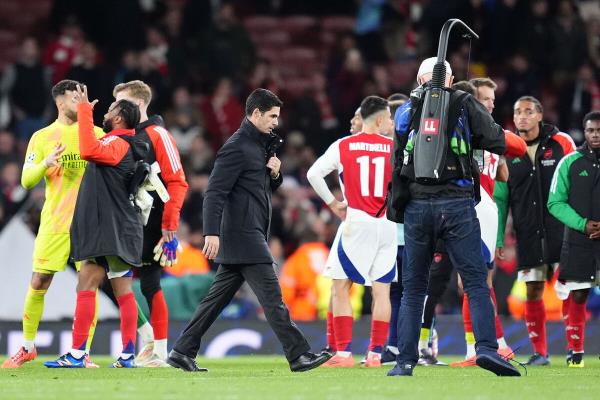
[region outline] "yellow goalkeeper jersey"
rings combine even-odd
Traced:
[[[80,158],[78,124],[66,125],[56,120],[54,123],[34,133],[28,144],[21,180],[22,185],[27,189],[34,188],[44,177],[45,185],[45,200],[41,215],[41,220],[38,234],[68,234],[70,229],[79,188],[87,163]],[[58,166],[47,168],[44,162],[45,158],[52,152],[59,143],[64,144],[66,148],[60,157]],[[101,137],[105,135],[101,128],[95,127],[96,136]]]

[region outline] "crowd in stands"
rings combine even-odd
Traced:
[[[0,10],[8,22],[0,31],[0,68],[0,229],[21,209],[34,231],[44,195],[39,189],[28,192],[20,186],[20,175],[26,143],[34,132],[54,120],[50,87],[64,77],[86,83],[91,97],[99,99],[94,115],[97,126],[112,100],[112,88],[119,83],[141,78],[153,88],[151,112],[161,114],[177,142],[190,188],[181,215],[183,223],[180,234],[191,252],[183,257],[192,272],[203,272],[213,268],[197,250],[202,248],[202,200],[216,151],[239,126],[246,96],[257,86],[272,90],[284,100],[279,134],[286,140],[280,155],[285,183],[273,196],[272,251],[281,268],[317,267],[336,230],[338,221],[312,190],[306,179],[306,170],[335,139],[349,133],[349,121],[363,96],[374,94],[385,97],[395,92],[410,93],[419,61],[436,53],[440,28],[448,18],[459,17],[482,36],[471,43],[455,35],[447,53],[457,81],[474,76],[491,76],[498,84],[495,119],[508,129],[512,127],[512,103],[521,95],[534,95],[543,102],[546,119],[572,135],[575,142],[582,142],[581,117],[591,109],[600,109],[600,7],[596,1],[542,0],[326,0],[240,0],[188,1],[184,0],[106,1],[33,0],[24,2],[32,9],[27,21],[13,5],[23,1],[3,0]],[[445,303],[449,309],[458,309],[457,295]],[[514,276],[514,265],[507,264],[503,269]],[[284,272],[283,286],[294,272]],[[173,274],[185,274],[182,266]],[[300,274],[313,283],[317,280]],[[314,295],[307,286],[306,295]]]

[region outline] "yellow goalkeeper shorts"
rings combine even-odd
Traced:
[[[68,263],[70,254],[70,234],[40,234],[36,237],[35,241],[33,259],[33,272],[51,274],[64,271]]]

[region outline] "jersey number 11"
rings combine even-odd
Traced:
[[[385,159],[384,157],[376,157],[371,160],[369,156],[362,156],[355,159],[360,166],[360,176],[361,194],[364,198],[370,196],[370,180],[371,178],[370,167],[371,162],[375,166],[374,181],[374,197],[383,197],[384,187]]]

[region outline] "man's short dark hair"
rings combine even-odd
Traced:
[[[600,111],[591,111],[584,116],[583,121],[583,127],[585,128],[586,123],[589,121],[600,121]]]
[[[140,118],[140,111],[138,106],[132,102],[124,99],[117,102],[115,106],[119,109],[118,115],[122,116],[126,129],[133,129],[139,124]]]
[[[492,89],[492,90],[496,90],[497,89],[497,85],[491,78],[487,77],[483,77],[479,78],[474,78],[469,81],[477,90],[480,87],[488,87]]]
[[[384,110],[389,107],[388,101],[385,99],[378,96],[368,96],[361,102],[360,109],[361,118],[364,120],[375,114]]]
[[[253,91],[247,98],[245,108],[246,116],[251,116],[253,112],[256,108],[262,113],[266,112],[274,107],[281,107],[283,103],[274,93],[266,89],[258,88]]]
[[[409,100],[409,98],[407,95],[400,93],[394,93],[387,98],[389,107],[390,107],[391,115],[394,116],[397,109]]]
[[[77,81],[71,80],[62,80],[54,85],[51,91],[52,97],[55,101],[57,97],[64,95],[66,91],[73,91],[77,90],[78,85],[84,86]]]
[[[532,96],[522,96],[514,103],[516,104],[517,102],[524,101],[533,103],[538,113],[543,113],[543,108],[540,101],[536,98]]]
[[[455,82],[452,86],[452,89],[456,90],[460,90],[475,96],[476,92],[476,88],[473,84],[468,81],[464,81]]]

